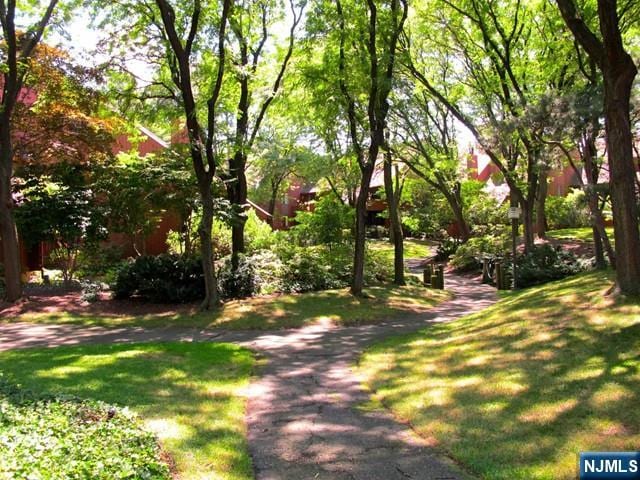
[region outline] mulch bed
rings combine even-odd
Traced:
[[[110,298],[110,293],[104,291],[100,295],[100,300],[94,303],[83,302],[80,292],[62,292],[50,291],[46,292],[31,293],[24,299],[15,304],[0,302],[0,318],[15,318],[25,314],[43,314],[68,313],[86,316],[143,316],[147,315],[164,316],[196,312],[197,304],[174,305],[160,304],[154,304],[135,299],[129,300],[114,300]]]

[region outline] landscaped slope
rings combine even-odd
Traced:
[[[382,402],[399,417],[412,423],[418,432],[432,444],[441,448],[476,474],[486,479],[572,479],[576,477],[577,453],[586,450],[636,450],[640,442],[640,302],[615,303],[602,296],[610,285],[610,276],[603,273],[591,273],[508,295],[493,307],[449,324],[436,325],[412,336],[392,339],[369,350],[362,359],[361,369],[376,399]]]
[[[232,345],[207,343],[168,343],[160,344],[67,347],[8,351],[0,353],[0,370],[11,379],[35,391],[67,394],[129,408],[140,415],[145,427],[159,437],[161,444],[175,462],[174,470],[182,480],[208,478],[227,480],[247,480],[253,477],[245,436],[245,401],[241,390],[248,385],[254,362],[249,351]],[[47,435],[29,439],[37,450],[52,448]],[[90,456],[78,461],[79,472],[91,464],[95,459]],[[83,451],[90,452],[101,445],[87,445]],[[51,424],[50,429],[58,429],[61,425]],[[48,432],[45,424],[39,431]],[[59,423],[59,417],[48,416]],[[46,471],[53,476],[57,472]],[[48,457],[40,452],[39,457]]]

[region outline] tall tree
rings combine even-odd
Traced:
[[[630,96],[637,69],[631,56],[625,49],[621,33],[619,8],[617,0],[597,0],[599,36],[587,25],[574,0],[555,0],[566,23],[576,39],[601,70],[604,81],[604,109],[613,215],[615,226],[614,234],[616,245],[616,288],[620,293],[634,295],[640,294],[640,235],[635,181],[636,169],[633,160],[633,141],[630,122]]]
[[[389,98],[396,69],[396,57],[398,44],[408,13],[407,0],[393,0],[389,2],[379,2],[367,0],[365,7],[357,2],[346,2],[336,0],[334,14],[337,21],[337,55],[337,76],[341,100],[348,123],[350,140],[361,172],[360,184],[356,203],[355,246],[351,294],[358,296],[363,294],[366,233],[367,203],[369,199],[370,183],[379,154],[388,148],[385,136],[390,105]]]
[[[31,58],[53,16],[60,0],[51,0],[47,2],[44,11],[36,13],[38,20],[23,31],[18,30],[16,26],[16,15],[20,13],[17,9],[15,0],[0,0],[0,20],[3,36],[3,44],[1,49],[2,95],[0,102],[0,236],[2,240],[4,270],[6,289],[6,299],[12,303],[22,297],[20,254],[16,226],[13,213],[14,203],[11,184],[14,166],[14,152],[12,140],[13,126],[13,117]]]
[[[269,42],[275,42],[275,33],[281,20],[277,1],[269,0],[245,0],[236,2],[230,21],[231,39],[229,45],[233,59],[236,88],[238,92],[232,152],[228,161],[228,171],[225,178],[229,201],[239,210],[243,210],[247,203],[247,182],[246,173],[248,156],[259,134],[261,126],[283,83],[285,74],[294,52],[296,30],[302,19],[306,1],[289,0],[292,19],[287,47],[272,84],[265,89],[257,80],[264,84],[265,68],[259,71],[265,58],[274,61],[264,53]],[[239,254],[245,252],[244,226],[247,218],[241,214],[232,225],[232,268],[237,268]],[[266,90],[267,94],[259,98],[260,90]]]
[[[459,227],[461,240],[466,243],[470,236],[470,228],[464,212],[461,183],[458,172],[459,162],[456,123],[455,118],[443,104],[433,99],[424,89],[414,88],[413,84],[406,84],[407,91],[398,102],[399,107],[395,111],[393,117],[400,139],[399,144],[394,146],[397,155],[418,177],[443,194],[449,205]]]
[[[404,236],[399,208],[399,203],[402,191],[399,178],[399,168],[395,172],[395,183],[394,180],[394,165],[392,153],[390,148],[386,148],[384,152],[384,159],[383,170],[385,193],[390,225],[390,238],[394,246],[394,283],[397,285],[405,285],[404,264]]]
[[[541,4],[517,1],[504,3],[487,0],[434,0],[423,4],[422,14],[416,17],[416,26],[406,44],[410,49],[406,64],[414,77],[433,98],[447,107],[451,114],[471,131],[501,173],[509,187],[512,199],[522,206],[524,231],[525,249],[530,250],[534,244],[534,214],[541,172],[545,167],[542,156],[543,145],[537,134],[542,125],[527,125],[522,121],[526,110],[537,103],[541,92],[553,87],[549,78],[559,60],[547,54],[556,47],[540,40],[540,31],[548,27],[535,21],[541,14]],[[443,70],[448,70],[448,83],[455,83],[449,91],[442,87]]]
[[[194,50],[195,41],[209,25],[202,23],[203,7],[200,0],[194,0],[190,14],[177,17],[174,7],[166,0],[155,0],[162,20],[163,34],[167,41],[167,53],[172,78],[180,93],[181,105],[184,111],[193,167],[196,174],[203,212],[199,231],[201,243],[201,251],[205,282],[205,298],[202,304],[202,309],[210,309],[219,305],[220,301],[215,272],[212,239],[212,229],[214,214],[214,198],[212,188],[213,180],[217,172],[218,160],[214,144],[216,129],[216,109],[223,82],[225,66],[225,38],[229,16],[232,8],[232,0],[223,0],[217,23],[216,38],[217,50],[208,53],[216,57],[216,65],[213,76],[214,79],[207,94],[205,116],[199,113],[200,106],[196,101],[196,89],[191,72],[192,64],[198,60]],[[178,22],[177,18],[186,21],[187,28]],[[199,120],[206,117],[206,126],[202,125]]]

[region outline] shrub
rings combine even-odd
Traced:
[[[550,281],[564,278],[571,275],[577,274],[585,269],[585,264],[580,262],[575,255],[570,252],[565,251],[559,247],[554,247],[548,244],[534,247],[530,253],[518,255],[517,276],[517,286],[521,288],[549,282]]]
[[[281,260],[275,252],[268,250],[260,250],[246,258],[253,266],[259,289],[259,293],[264,294],[269,294],[283,290],[283,282],[282,282],[284,266]]]
[[[508,250],[509,241],[506,236],[500,236],[486,235],[484,236],[471,238],[467,243],[460,245],[454,255],[452,256],[451,263],[454,268],[459,271],[471,271],[481,268],[482,264],[481,259],[483,255],[501,255]]]
[[[590,225],[590,217],[585,198],[584,192],[580,190],[574,189],[565,197],[555,196],[549,196],[546,200],[545,211],[549,228],[553,230],[558,229],[585,227]]]
[[[283,263],[282,286],[283,291],[292,292],[303,292],[347,287],[351,282],[353,262],[353,245],[347,245],[306,247],[290,246],[280,248],[279,252]],[[382,252],[367,250],[365,265],[365,284],[370,285],[388,280],[393,274],[393,266],[390,259]]]
[[[232,270],[231,257],[226,257],[218,269],[218,286],[221,297],[225,299],[245,298],[253,295],[259,292],[259,280],[255,272],[254,264],[250,258],[240,255],[238,259],[238,267],[235,272]]]
[[[435,259],[437,261],[445,261],[449,259],[451,255],[455,254],[459,247],[460,243],[457,239],[446,237],[440,243],[437,248]]]
[[[167,235],[166,243],[170,254],[179,255],[194,256],[200,251],[201,245],[198,229],[200,224],[201,216],[201,212],[195,212],[190,219],[189,224],[185,232],[170,230]],[[223,258],[231,253],[232,245],[232,233],[231,228],[226,222],[216,218],[213,222],[212,227],[212,244],[214,259],[218,260]],[[188,237],[188,249],[186,240]]]
[[[475,235],[479,236],[490,235],[502,235],[506,230],[508,226],[508,221],[507,212],[509,207],[508,202],[499,203],[497,199],[485,190],[486,186],[481,182],[473,180],[463,183],[463,189],[462,193],[464,204],[464,209],[467,214],[469,224]]]
[[[320,198],[315,205],[314,212],[298,212],[295,218],[296,224],[291,230],[298,243],[306,245],[337,244],[346,242],[350,237],[350,231],[354,223],[354,209],[351,207],[342,203],[332,195],[327,195]]]
[[[245,237],[247,252],[252,253],[261,250],[267,250],[273,247],[273,246],[278,240],[277,232],[274,232],[271,226],[267,223],[261,220],[257,215],[255,210],[251,209],[247,214],[247,220],[245,226]]]
[[[113,290],[116,298],[123,299],[138,296],[146,300],[159,303],[184,303],[204,298],[205,292],[204,276],[200,260],[195,257],[189,257],[169,254],[154,256],[142,256],[127,264],[119,272]]]
[[[83,280],[80,282],[81,288],[81,300],[89,303],[93,303],[99,300],[102,289],[102,285],[100,283]]]
[[[81,249],[78,258],[78,265],[77,276],[82,279],[102,279],[107,283],[114,281],[118,269],[123,265],[122,254],[122,248],[118,246],[106,246],[98,244],[87,244]]]
[[[287,292],[305,292],[345,287],[349,283],[343,278],[344,266],[341,262],[342,258],[339,254],[333,257],[333,262],[328,262],[322,247],[315,248],[309,247],[295,247],[284,262],[282,281],[283,290]]]
[[[133,478],[162,480],[171,478],[167,465],[160,461],[160,450],[154,435],[143,430],[135,417],[126,410],[99,402],[63,397],[37,395],[13,384],[0,376],[0,470],[8,478],[49,478],[72,479],[90,478],[99,480]]]

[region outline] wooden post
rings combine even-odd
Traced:
[[[439,265],[437,269],[438,279],[438,289],[444,290],[444,267],[443,265]]]
[[[425,266],[423,273],[423,281],[426,287],[427,286],[433,286],[431,279],[434,273],[432,264],[429,264]]]
[[[504,282],[504,277],[503,266],[501,261],[497,261],[495,265],[495,280],[496,286],[498,290],[503,290]]]
[[[483,259],[482,281],[483,284],[486,284],[491,283],[491,277],[489,271],[489,258],[486,256],[484,256]]]

